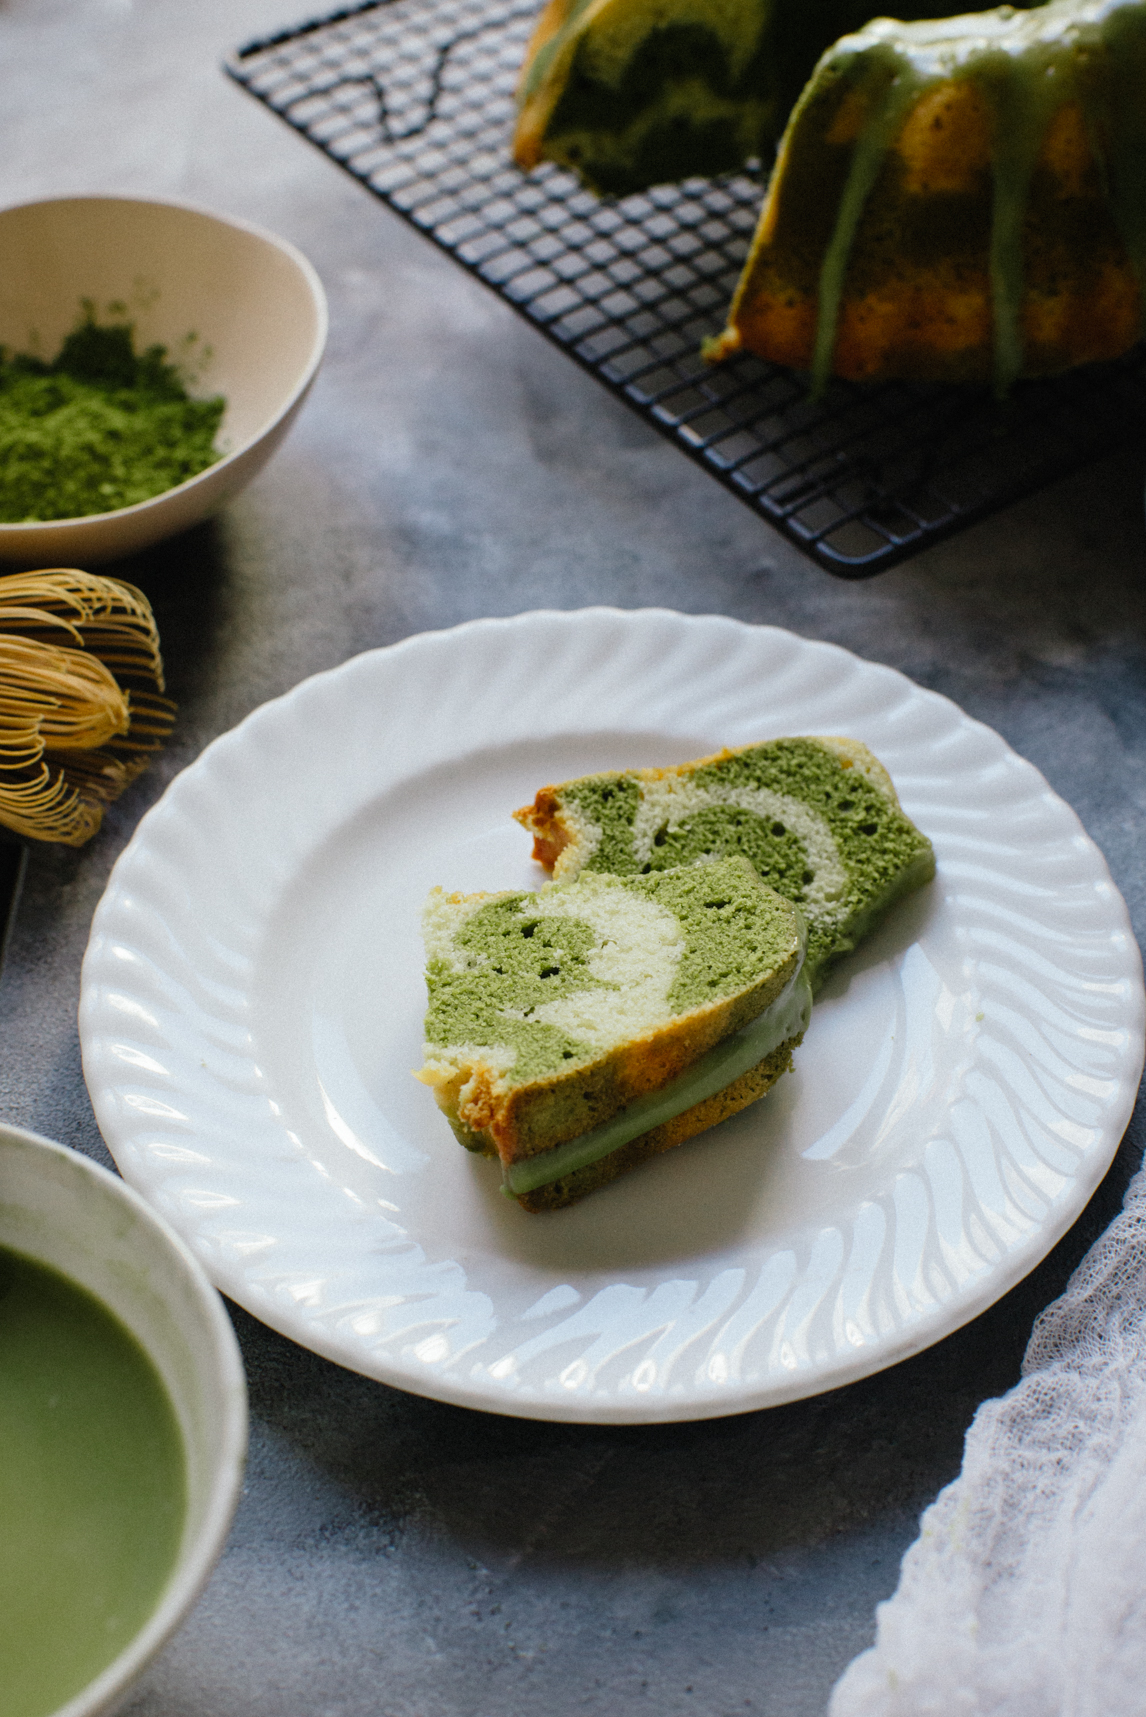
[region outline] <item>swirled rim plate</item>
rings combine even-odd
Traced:
[[[1098,850],[1035,769],[949,701],[838,647],[717,617],[595,609],[482,620],[359,656],[257,710],[176,778],[120,858],[96,914],[84,966],[80,1019],[85,1073],[100,1126],[123,1174],[183,1234],[222,1291],[300,1344],[386,1383],[459,1404],[531,1417],[621,1423],[717,1416],[800,1398],[870,1374],[933,1343],[985,1309],[1037,1263],[1074,1220],[1109,1164],[1130,1114],[1144,1058],[1142,965],[1125,908]],[[508,816],[542,784],[594,769],[667,763],[770,737],[804,733],[847,734],[865,740],[889,767],[907,811],[936,845],[938,880],[899,908],[825,987],[792,1071],[762,1103],[566,1212],[531,1217],[499,1195],[495,1167],[458,1149],[427,1091],[416,1082],[424,998],[418,909],[431,884],[468,890],[537,884],[527,838]]]

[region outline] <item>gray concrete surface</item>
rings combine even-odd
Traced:
[[[469,279],[220,74],[225,50],[306,14],[274,0],[0,0],[4,201],[87,190],[176,196],[257,220],[297,242],[315,261],[331,298],[329,357],[296,430],[264,475],[213,523],[116,570],[144,585],[157,610],[181,722],[164,761],[119,803],[88,850],[36,850],[0,991],[0,1114],[107,1161],[82,1082],[75,1022],[79,969],[91,915],[115,856],[166,780],[257,704],[355,652],[423,629],[539,605],[654,604],[778,623],[897,666],[998,728],[1074,806],[1107,855],[1141,935],[1146,928],[1143,448],[1133,447],[867,585],[846,586],[819,572]],[[253,1393],[250,1477],[229,1546],[199,1608],[134,1696],[130,1717],[563,1717],[648,1710],[660,1717],[817,1717],[842,1666],[872,1638],[874,1605],[891,1591],[920,1510],[958,1470],[963,1434],[979,1402],[1014,1381],[1031,1322],[1115,1208],[1142,1146],[1135,1127],[1088,1213],[1038,1271],[989,1313],[919,1358],[858,1386],[784,1409],[691,1426],[603,1430],[504,1420],[419,1400],[340,1371],[235,1311]]]

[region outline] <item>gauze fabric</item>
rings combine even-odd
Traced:
[[[923,1515],[920,1536],[904,1557],[898,1590],[878,1611],[877,1642],[851,1664],[833,1690],[829,1717],[1139,1717],[1146,1711],[1146,1170],[1140,1170],[1128,1189],[1123,1211],[1086,1255],[1061,1297],[1037,1319],[1024,1361],[1022,1380],[1008,1395],[981,1406],[968,1432],[961,1474]]]

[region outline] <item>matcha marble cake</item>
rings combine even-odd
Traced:
[[[657,183],[739,169],[753,158],[766,167],[780,145],[752,250],[723,335],[704,345],[712,360],[743,350],[827,378],[993,384],[1000,395],[1015,381],[1121,355],[1143,336],[1146,238],[1146,0],[1051,0],[1044,5],[950,12],[948,0],[904,0],[888,18],[867,0],[550,0],[538,21],[521,76],[514,159],[527,170],[545,159],[572,170],[597,193],[627,194]]]
[[[876,18],[824,54],[791,116],[725,334],[706,349],[713,359],[743,349],[811,372],[818,386],[832,373],[855,380],[904,379],[962,384],[992,382],[1001,396],[1019,376],[1055,375],[1073,365],[1115,358],[1135,343],[1143,332],[1142,278],[1146,247],[1146,7],[1141,0],[1055,0],[1026,13],[1007,6],[935,22]]]
[[[848,32],[857,31],[874,16],[870,0],[547,0],[530,39],[517,93],[518,117],[513,148],[517,165],[529,169],[548,159],[574,170],[596,192],[620,195],[689,176],[738,171],[750,157],[769,161],[798,97],[824,51]],[[949,0],[908,0],[896,17],[937,20],[950,11]]]
[[[707,865],[622,877],[588,871],[575,882],[546,884],[539,892],[463,895],[432,891],[424,915],[429,1003],[425,1027],[425,1065],[420,1072],[464,1147],[501,1160],[504,1190],[532,1212],[564,1206],[758,1099],[784,1072],[807,1024],[812,999],[804,971],[805,933],[801,912],[762,882],[743,857],[729,857]]]
[[[820,986],[832,962],[849,951],[897,899],[932,879],[935,859],[929,842],[902,812],[890,776],[868,748],[855,740],[827,737],[787,738],[734,750],[672,768],[605,773],[541,789],[533,804],[513,813],[534,835],[534,857],[561,880],[598,872],[636,878],[738,852],[748,858],[765,883],[801,908],[808,926],[807,969],[813,991]]]
[[[667,179],[735,170],[776,140],[803,79],[787,91],[781,87],[781,62],[773,51],[777,7],[769,0],[678,0],[661,7],[634,6],[630,0],[549,0],[533,33],[518,93],[519,111],[514,147],[517,164],[528,169],[549,158],[573,169],[595,191],[621,195]],[[828,30],[802,67],[805,77],[821,51],[835,38]]]

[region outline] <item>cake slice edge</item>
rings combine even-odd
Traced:
[[[725,883],[736,878],[765,911],[764,923],[775,942],[751,982],[680,1012],[562,1073],[515,1081],[503,1057],[478,1044],[425,1043],[425,1064],[415,1076],[430,1087],[459,1142],[469,1150],[500,1159],[510,1194],[530,1210],[552,1209],[571,1202],[641,1162],[711,1126],[762,1096],[785,1070],[808,1022],[812,997],[802,973],[806,936],[800,912],[761,882],[745,858],[735,857],[720,861],[715,871]],[[608,1147],[608,1154],[539,1185],[512,1186],[513,1170],[526,1164],[526,1180],[535,1175],[541,1160],[612,1127],[629,1113],[647,1120],[638,1134]],[[524,901],[523,915],[577,899],[577,885],[549,884],[535,894],[510,891],[495,895],[447,896],[438,889],[429,897],[428,917],[446,905],[464,917],[493,902]],[[684,873],[663,872],[654,878],[587,877],[592,889],[656,898],[669,892],[673,875],[692,878],[692,869]],[[680,1086],[681,1107],[666,1116],[660,1094]],[[714,1059],[727,1064],[716,1088],[706,1065]]]

